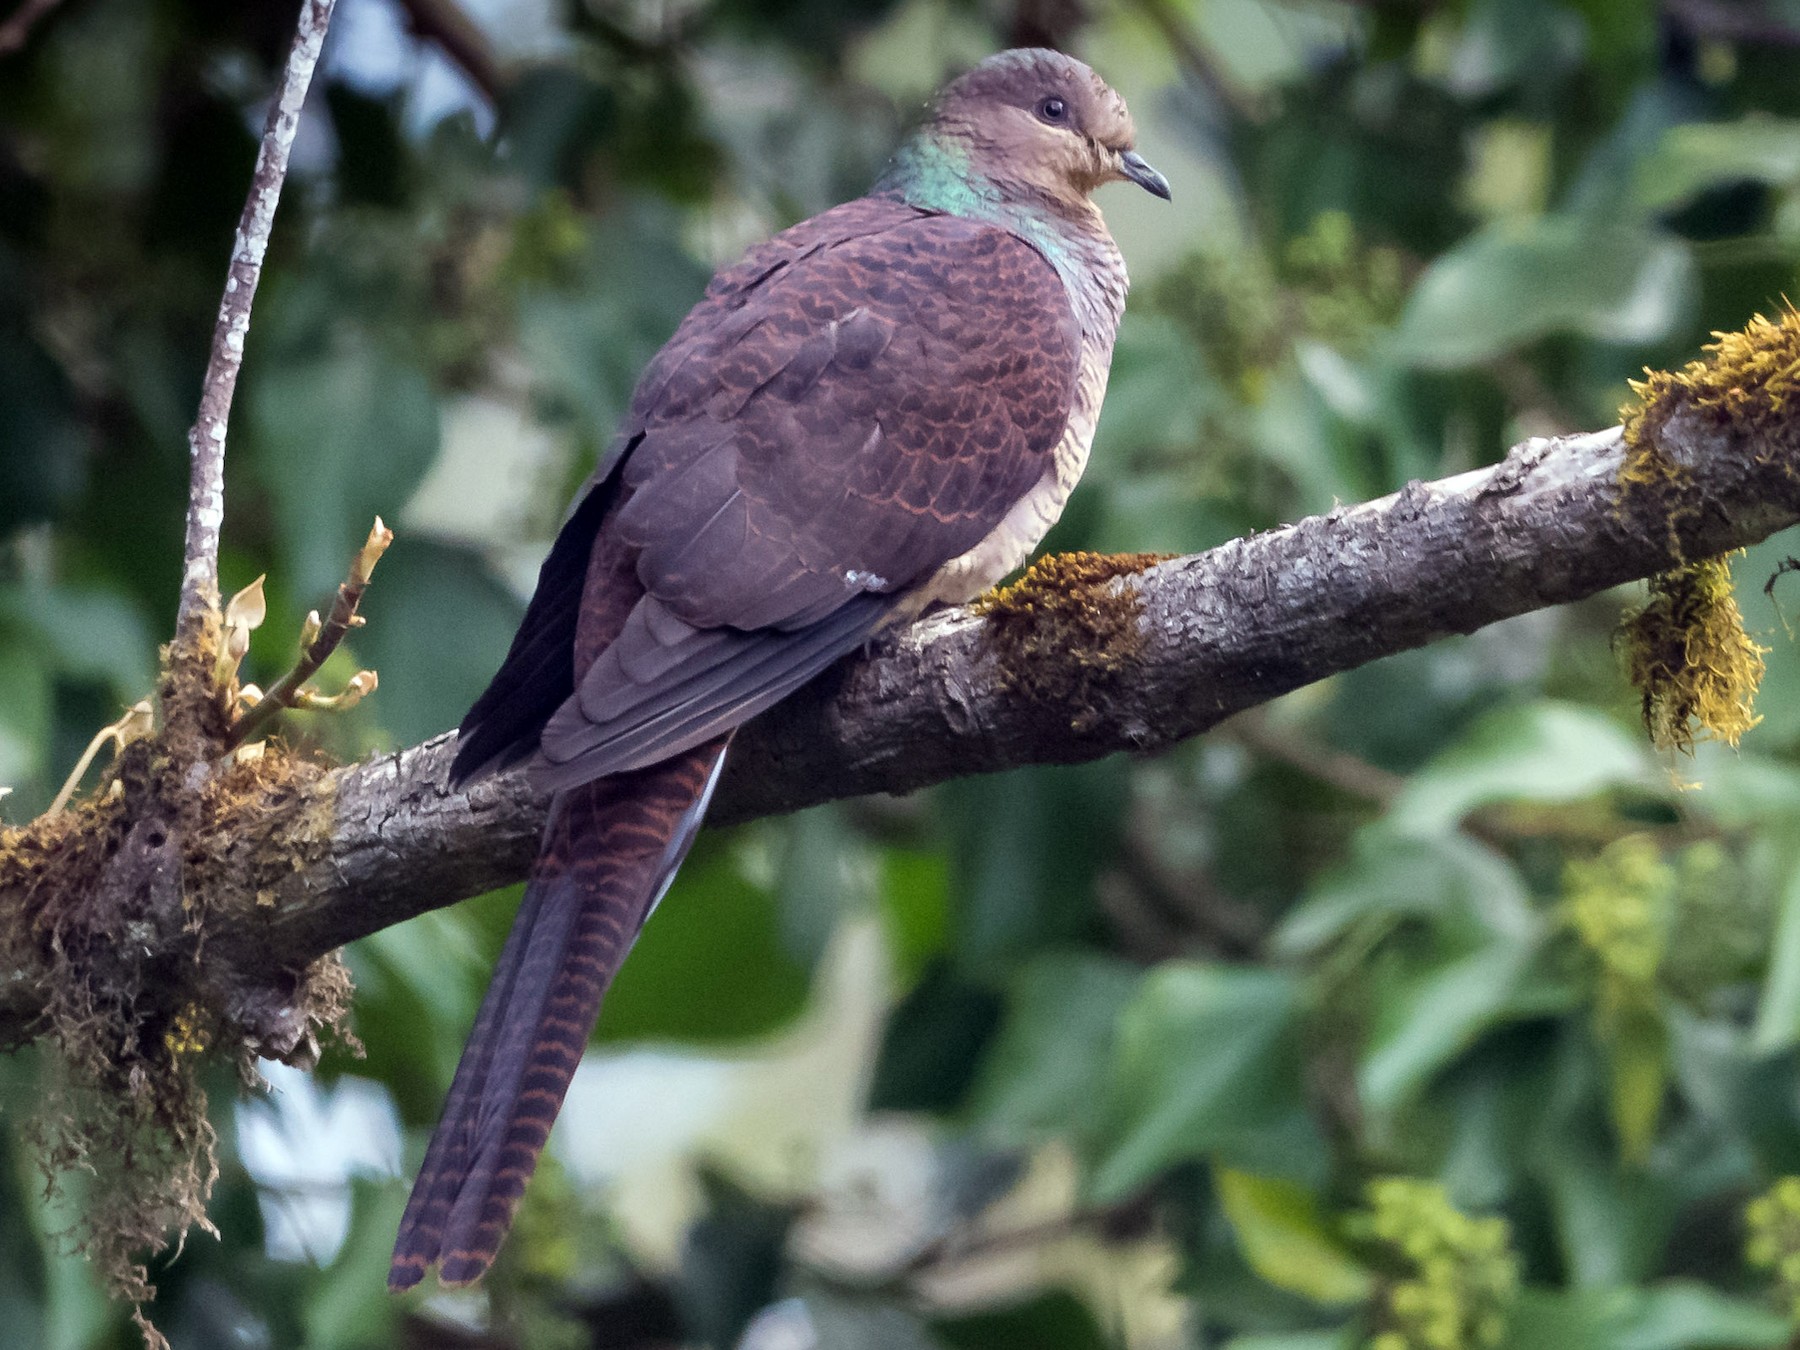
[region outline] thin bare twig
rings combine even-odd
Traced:
[[[249,325],[251,307],[259,280],[298,122],[335,5],[335,0],[303,0],[295,38],[276,97],[272,100],[251,185],[239,223],[211,347],[196,423],[190,432],[191,476],[177,632],[191,638],[202,616],[218,607],[218,547],[223,515],[223,476],[227,425]]]
[[[968,1224],[928,1244],[908,1261],[899,1274],[908,1277],[917,1277],[977,1260],[1034,1248],[1096,1230],[1109,1237],[1141,1235],[1148,1230],[1149,1212],[1143,1194],[1133,1194],[1122,1201],[1073,1209],[1063,1214],[1010,1228],[984,1229]]]
[[[498,104],[510,81],[500,59],[480,26],[453,0],[400,0],[413,31],[418,37],[436,43],[491,103]]]
[[[0,26],[0,57],[22,49],[36,24],[59,4],[62,0],[25,0]]]
[[[1218,63],[1189,30],[1185,18],[1165,0],[1138,0],[1133,8],[1156,29],[1189,74],[1221,104],[1243,121],[1254,123],[1265,120],[1267,111],[1259,97],[1246,89]]]
[[[1385,810],[1399,797],[1406,779],[1369,762],[1273,724],[1265,709],[1256,709],[1232,719],[1221,729],[1254,753],[1282,763],[1337,790]],[[1514,828],[1505,812],[1484,808],[1473,811],[1461,823],[1462,831],[1498,850],[1515,844],[1522,831]],[[1558,812],[1558,821],[1566,826],[1569,811],[1565,808]],[[1617,837],[1616,825],[1608,838]]]
[[[319,670],[352,628],[362,624],[358,606],[377,562],[394,539],[393,533],[378,516],[365,543],[351,561],[346,581],[339,585],[330,615],[321,623],[315,610],[309,615],[300,658],[232,727],[228,744],[238,746],[282,709],[304,703],[302,686]],[[374,672],[360,672],[348,692],[359,698],[374,688]],[[316,699],[313,706],[326,706]]]
[[[1404,787],[1404,779],[1360,758],[1287,731],[1272,724],[1264,710],[1258,709],[1231,719],[1221,730],[1255,753],[1283,763],[1350,796],[1363,799],[1382,807],[1390,805]]]

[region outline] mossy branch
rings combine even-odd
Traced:
[[[1800,520],[1800,422],[1760,405],[1749,419],[1696,393],[1694,384],[1653,385],[1633,444],[1622,429],[1522,443],[1501,463],[1179,559],[1044,564],[983,613],[945,610],[884,641],[748,727],[737,744],[711,818],[722,824],[865,793],[904,792],[963,775],[1162,749],[1293,689],[1366,662],[1754,543]],[[222,888],[209,934],[208,963],[239,963],[265,983],[354,938],[523,876],[541,825],[544,800],[517,774],[456,794],[445,783],[454,742],[447,737],[295,784],[270,809],[235,817],[209,841],[207,879]],[[19,1031],[40,1008],[34,986],[0,972],[0,1031]],[[0,910],[20,902],[21,871],[0,854]],[[1628,472],[1648,443],[1673,470],[1648,477]]]

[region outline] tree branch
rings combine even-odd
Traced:
[[[415,36],[437,44],[448,58],[464,72],[489,103],[497,106],[510,80],[483,29],[453,0],[400,0]]]
[[[191,472],[184,552],[184,567],[177,632],[191,636],[200,616],[218,605],[218,548],[223,515],[223,483],[226,431],[256,292],[302,106],[319,58],[336,0],[302,0],[294,42],[279,87],[270,106],[252,182],[239,223],[211,347],[196,423],[189,433]]]
[[[1045,588],[1027,608],[1035,617],[947,610],[879,643],[745,729],[734,748],[711,820],[726,824],[866,793],[906,792],[958,776],[1165,748],[1295,688],[1369,661],[1552,604],[1568,603],[1692,559],[1750,544],[1800,520],[1800,445],[1783,425],[1756,435],[1726,423],[1713,411],[1684,405],[1658,415],[1655,445],[1668,476],[1621,489],[1626,450],[1621,430],[1523,442],[1501,463],[1160,564],[1080,594]],[[294,970],[347,941],[523,877],[535,848],[546,800],[515,772],[458,794],[445,785],[454,739],[450,735],[330,773],[219,842],[221,895],[212,896],[207,958],[260,974]],[[0,972],[0,1044],[15,1040],[36,1011],[26,980]],[[0,870],[0,912],[20,899],[26,878]]]

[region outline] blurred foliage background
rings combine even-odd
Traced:
[[[1774,648],[1758,726],[1741,750],[1670,763],[1647,750],[1608,640],[1629,594],[1526,617],[1309,688],[1162,759],[1010,774],[708,835],[626,968],[499,1270],[480,1291],[392,1300],[382,1290],[387,1244],[515,897],[500,894],[384,932],[351,952],[366,1059],[342,1054],[257,1101],[213,1093],[226,1160],[209,1237],[157,1261],[157,1319],[180,1347],[717,1347],[721,1350],[1161,1350],[1658,1350],[1791,1345],[1800,1314],[1800,693],[1800,672],[1770,580],[1795,541],[1777,537],[1737,565],[1750,627]],[[668,0],[343,0],[278,222],[231,435],[226,588],[268,571],[271,609],[249,672],[266,683],[379,511],[401,531],[331,676],[377,666],[381,691],[349,716],[290,722],[285,734],[347,758],[450,728],[497,664],[566,496],[605,442],[637,372],[721,262],[758,237],[865,189],[905,123],[946,73],[1008,43],[1068,45],[1127,94],[1177,204],[1103,194],[1136,280],[1092,467],[1051,547],[1185,550],[1494,460],[1524,435],[1610,425],[1640,367],[1676,363],[1794,288],[1800,255],[1800,4],[1718,0]],[[262,0],[61,0],[0,54],[0,776],[11,821],[41,810],[93,731],[148,691],[177,593],[188,425],[262,110],[296,7]],[[41,1068],[29,1053],[0,1061],[0,1320],[7,1344],[67,1350],[129,1344],[124,1317],[62,1246],[24,1135]]]

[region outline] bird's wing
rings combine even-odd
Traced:
[[[889,206],[883,227],[746,263],[757,274],[749,285],[719,287],[646,372],[602,536],[630,562],[641,592],[624,618],[580,625],[603,640],[576,654],[577,688],[546,722],[541,780],[558,788],[654,762],[708,740],[753,716],[865,641],[917,585],[986,538],[1048,471],[1073,401],[1080,330],[1060,279],[1046,259],[1018,238],[992,226]],[[589,582],[587,603],[612,606],[620,589]]]
[[[642,442],[649,423],[660,416],[666,386],[693,361],[757,324],[762,289],[809,263],[818,253],[922,219],[925,213],[892,198],[862,198],[813,217],[753,247],[738,263],[715,274],[704,296],[642,373],[625,420],[593,474],[576,494],[575,503],[539,573],[536,589],[502,666],[462,722],[451,777],[457,787],[521,761],[536,752],[546,722],[574,692],[577,675],[617,632],[628,612],[583,615],[583,592],[602,524],[617,503],[622,461]],[[623,587],[609,586],[602,608],[615,606],[625,591],[635,600],[634,577],[622,576]],[[599,570],[610,573],[615,559],[607,558]]]

